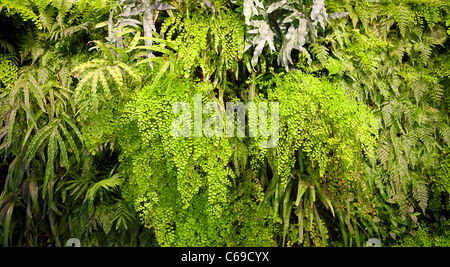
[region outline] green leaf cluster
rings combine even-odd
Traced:
[[[146,226],[154,229],[157,242],[163,246],[249,246],[274,245],[271,228],[270,212],[266,209],[258,211],[258,205],[262,200],[262,190],[251,171],[237,175],[230,164],[238,151],[236,145],[237,139],[217,138],[173,137],[171,133],[171,123],[177,117],[171,113],[171,106],[176,102],[188,100],[193,108],[193,93],[199,93],[204,84],[181,79],[167,84],[163,78],[158,85],[167,89],[162,92],[155,92],[148,86],[137,92],[126,108],[121,121],[119,136],[119,142],[123,150],[123,156],[129,166],[128,173],[127,199],[132,202]]]
[[[3,85],[5,87],[10,84],[14,83],[17,78],[18,72],[17,60],[13,57],[8,56],[4,55],[0,55],[0,81]]]
[[[371,220],[370,214],[374,214],[374,204],[371,200],[371,191],[368,187],[366,178],[362,175],[365,158],[372,158],[374,154],[374,147],[377,137],[378,125],[369,110],[355,100],[354,96],[346,94],[343,90],[329,82],[298,71],[292,71],[287,74],[276,75],[270,83],[263,82],[260,91],[267,91],[267,100],[280,102],[280,133],[278,147],[264,151],[254,145],[249,147],[253,154],[264,153],[264,158],[258,157],[252,163],[252,168],[260,172],[260,179],[268,188],[263,205],[271,204],[275,216],[279,216],[282,222],[281,244],[297,244],[307,246],[313,245],[318,246],[336,242],[328,236],[329,228],[337,227],[341,231],[340,235],[345,245],[360,244],[365,237],[373,233],[365,231],[363,225]],[[267,173],[272,173],[271,178]]]
[[[100,31],[88,33],[86,28],[100,21],[102,16],[96,17],[95,12],[108,7],[107,2],[99,1],[90,4],[86,1],[1,1],[2,11],[0,15],[3,23],[13,23],[16,33],[2,36],[10,46],[6,49],[9,53],[1,56],[0,113],[0,153],[2,161],[0,204],[0,243],[4,246],[63,246],[70,237],[78,237],[84,246],[144,245],[151,246],[154,238],[152,232],[144,229],[132,207],[124,201],[118,188],[121,184],[120,166],[114,158],[114,142],[109,146],[98,140],[92,141],[86,133],[89,126],[96,125],[95,120],[87,122],[76,118],[86,118],[90,116],[80,103],[81,88],[77,90],[78,79],[82,73],[71,73],[90,58],[86,40],[94,39]],[[30,24],[20,18],[25,14],[35,14],[37,19]],[[104,90],[101,96],[90,95],[104,101]],[[96,157],[88,153],[88,149],[98,153]],[[102,114],[112,116],[107,109]],[[109,102],[111,111],[116,106]],[[96,121],[105,124],[102,117]],[[105,127],[100,130],[111,134]]]
[[[442,149],[449,143],[448,99],[446,93],[448,85],[448,53],[448,38],[445,28],[445,20],[449,12],[449,4],[444,1],[377,1],[330,1],[328,8],[334,12],[349,12],[350,20],[330,21],[331,28],[330,34],[318,39],[314,47],[314,57],[321,63],[303,69],[313,73],[325,72],[331,80],[356,95],[358,100],[369,106],[381,126],[375,159],[368,161],[367,168],[372,187],[375,191],[379,203],[378,214],[386,224],[382,227],[382,237],[395,239],[399,235],[404,235],[418,225],[413,221],[409,221],[404,224],[388,218],[410,218],[415,209],[420,209],[425,215],[430,197],[436,193],[432,182]],[[339,68],[330,66],[330,62],[338,62]]]

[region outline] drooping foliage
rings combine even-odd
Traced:
[[[449,73],[450,4],[443,0],[398,0],[392,1],[344,0],[247,0],[227,1],[187,0],[181,1],[137,0],[60,1],[50,0],[0,0],[0,27],[13,30],[0,32],[0,243],[4,246],[64,246],[67,238],[79,238],[83,246],[363,246],[368,238],[377,237],[383,245],[415,246],[444,246],[448,244],[450,107]],[[222,111],[229,102],[246,104],[244,137],[239,135],[239,129],[227,129],[228,116],[239,114]],[[173,123],[184,118],[191,122],[191,136],[173,136]],[[215,117],[213,136],[196,128],[200,122],[206,130]],[[172,111],[180,102],[186,103],[183,113]],[[199,94],[202,102],[199,113],[195,99]],[[271,140],[277,145],[271,147],[261,146]]]

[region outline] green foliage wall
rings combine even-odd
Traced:
[[[81,238],[86,246],[145,246],[362,246],[368,238],[378,237],[384,245],[409,243],[415,232],[420,244],[436,229],[444,229],[449,215],[448,161],[450,92],[448,88],[450,71],[449,40],[450,7],[447,1],[404,0],[386,1],[349,0],[243,1],[167,1],[160,3],[139,0],[109,1],[0,0],[0,25],[14,28],[14,34],[0,33],[0,169],[7,172],[0,174],[0,243],[5,246],[62,246],[69,237]],[[204,102],[215,101],[225,107],[225,102],[278,102],[280,119],[276,148],[263,148],[259,145],[268,137],[186,137],[175,138],[171,134],[171,122],[178,117],[170,112],[174,102],[188,102],[193,109],[194,94],[202,94]],[[445,234],[437,241],[430,245],[446,245]]]

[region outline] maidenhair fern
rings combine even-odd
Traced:
[[[187,79],[177,79],[168,85],[163,79],[158,82],[158,88],[164,86],[164,90],[154,90],[148,86],[139,91],[129,104],[120,120],[119,140],[124,152],[122,156],[126,161],[131,174],[126,191],[126,199],[133,202],[145,225],[154,229],[159,244],[163,246],[181,246],[262,245],[274,245],[272,238],[274,226],[270,224],[270,213],[268,208],[258,210],[258,205],[261,201],[262,190],[253,172],[247,171],[238,178],[229,163],[236,151],[235,139],[219,138],[175,138],[170,133],[171,125],[174,115],[170,111],[170,106],[177,101],[188,101],[192,104],[193,98],[189,97],[192,91],[201,92],[203,86]],[[147,149],[150,143],[153,149]],[[205,100],[210,98],[204,94]],[[239,222],[239,227],[233,226]],[[258,230],[267,228],[271,230]]]
[[[0,4],[0,9],[6,8],[8,12],[9,15],[13,15],[15,13],[21,14],[20,15],[24,21],[28,21],[29,20],[33,22],[36,26],[38,29],[42,29],[43,27],[38,14],[37,15],[33,9],[33,3],[26,1],[1,0],[3,1]]]
[[[14,83],[17,78],[18,74],[18,63],[16,58],[11,56],[4,55],[0,55],[0,84],[2,83],[4,87],[5,87],[13,83]]]

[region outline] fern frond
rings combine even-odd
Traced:
[[[365,30],[367,30],[371,19],[371,14],[373,14],[376,12],[371,12],[369,11],[373,11],[373,7],[364,5],[356,5],[354,9]]]
[[[418,175],[414,175],[412,181],[413,188],[412,189],[414,199],[419,202],[419,206],[422,210],[424,213],[427,206],[428,200],[428,190],[426,181],[423,180],[418,178]]]
[[[93,202],[99,189],[103,189],[108,191],[112,191],[116,189],[121,183],[121,179],[119,174],[115,174],[110,177],[111,178],[104,179],[92,185],[87,192],[86,196],[86,200]]]
[[[125,73],[133,78],[134,80],[139,82],[141,78],[141,76],[137,71],[137,70],[132,67],[131,66],[126,64],[122,62],[117,62],[117,66],[126,71],[125,72]]]
[[[408,5],[406,5],[402,2],[401,2],[397,4],[392,3],[392,4],[388,6],[389,11],[393,13],[392,14],[399,26],[400,32],[402,36],[405,36],[406,32],[406,30],[410,25],[413,17],[413,13]]]
[[[74,155],[78,163],[80,160],[80,154],[77,146],[72,136],[63,124],[59,124],[59,128],[60,127],[62,132],[66,138],[71,150],[67,150],[67,151],[72,152],[74,152]]]
[[[67,152],[67,148],[59,132],[60,131],[54,131],[56,132],[56,136],[55,136],[59,146],[60,156],[61,167],[69,168],[70,166],[69,160]]]
[[[382,166],[383,164],[386,168],[387,166],[390,150],[390,145],[386,142],[380,146],[380,147],[378,151],[378,158],[380,159]]]
[[[134,213],[123,200],[119,200],[115,206],[114,222],[115,220],[116,224],[116,229],[118,229],[122,225],[128,230],[128,226],[127,222],[129,222],[133,221],[135,216]]]
[[[404,42],[403,40],[399,40],[397,44],[396,42],[394,45],[394,49],[391,53],[391,55],[395,56],[399,62],[401,62],[406,51]]]
[[[108,82],[103,71],[99,71],[98,73],[98,77],[102,86],[103,90],[104,98],[108,100],[110,100],[112,97],[112,95],[109,89],[109,87]]]
[[[394,111],[392,106],[391,103],[387,103],[389,104],[384,105],[382,109],[383,120],[385,125],[385,126],[389,126],[391,123],[391,116],[392,116]]]
[[[413,93],[413,95],[416,101],[416,104],[419,104],[425,94],[425,93],[429,91],[429,88],[427,82],[423,79],[415,79],[411,84],[411,89]]]
[[[96,58],[87,62],[82,63],[78,65],[73,68],[72,73],[83,73],[87,71],[89,71],[89,69],[102,67],[103,66],[108,65],[108,61],[107,61],[103,59]]]
[[[314,43],[310,46],[312,47],[311,50],[312,54],[319,60],[322,65],[325,65],[327,61],[327,58],[329,54],[329,50],[326,46],[318,44],[319,43]]]
[[[71,118],[71,117],[64,112],[62,114],[62,118],[64,122],[70,126],[74,132],[78,137],[81,142],[83,139],[82,135],[80,131]]]
[[[49,143],[47,149],[47,165],[45,171],[44,180],[42,190],[42,196],[45,197],[46,195],[47,187],[49,180],[53,177],[54,173],[54,159],[56,156],[57,151],[56,140],[56,132],[54,128],[52,133],[51,131],[51,133],[49,139]]]
[[[117,85],[119,89],[123,87],[124,83],[123,81],[123,77],[121,72],[118,66],[116,65],[114,66],[108,66],[106,69],[112,77],[115,82]]]
[[[92,71],[83,76],[83,77],[79,82],[76,87],[74,91],[74,95],[75,103],[78,103],[80,100],[80,96],[83,90],[83,86],[84,87],[89,83],[91,82],[92,77],[96,75],[96,71]]]
[[[31,72],[27,72],[24,78],[28,80],[25,81],[32,86],[29,87],[34,96],[37,101],[39,106],[44,112],[48,112],[46,108],[46,99],[44,93],[42,89]],[[17,85],[19,86],[22,84],[20,83]]]
[[[58,125],[59,121],[58,119],[54,119],[45,126],[40,129],[39,130],[33,137],[28,148],[27,154],[26,155],[28,158],[28,164],[29,164],[35,155],[38,148],[42,145],[44,140],[53,132]]]
[[[114,220],[114,215],[113,211],[109,205],[101,205],[96,208],[94,216],[99,219],[98,220],[102,228],[106,235],[109,233],[112,227]]]
[[[437,128],[440,134],[444,140],[447,144],[448,145],[450,145],[450,126],[445,121],[439,120],[437,123]]]
[[[422,54],[422,59],[425,64],[427,63],[432,53],[432,47],[431,49],[432,44],[428,44],[422,41],[415,41],[414,45],[414,49]]]
[[[51,30],[54,24],[54,20],[55,14],[57,11],[56,9],[52,8],[46,8],[39,12],[39,18],[43,28],[49,31]]]

